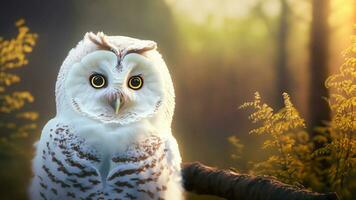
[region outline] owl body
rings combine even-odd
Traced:
[[[171,132],[170,127],[174,110],[174,92],[172,82],[167,68],[156,48],[155,42],[139,40],[125,37],[110,37],[101,33],[97,34],[88,33],[80,43],[71,51],[61,67],[56,86],[56,93],[57,115],[47,123],[36,146],[36,153],[33,163],[34,175],[29,192],[31,199],[164,199],[183,200],[183,193],[180,169],[181,159],[177,143]]]

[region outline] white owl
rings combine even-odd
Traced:
[[[61,66],[56,85],[56,101],[57,115],[44,126],[37,148],[33,164],[34,175],[29,192],[32,200],[46,199],[112,199],[127,200],[136,199],[179,200],[183,199],[182,179],[180,169],[181,159],[177,143],[171,132],[171,123],[174,110],[174,90],[171,78],[165,63],[156,49],[156,42],[120,36],[107,36],[102,33],[95,34],[87,33],[84,38],[69,54]]]

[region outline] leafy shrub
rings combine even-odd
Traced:
[[[253,111],[249,118],[253,123],[257,124],[257,128],[251,129],[250,134],[257,135],[267,135],[268,137],[264,141],[261,148],[274,150],[268,158],[264,161],[254,162],[250,169],[251,173],[259,175],[268,175],[273,176],[287,183],[302,187],[306,187],[318,191],[336,191],[343,199],[351,199],[356,190],[356,117],[356,38],[353,36],[352,45],[343,53],[345,61],[337,74],[332,75],[326,80],[325,85],[330,91],[330,98],[326,99],[333,114],[331,121],[323,127],[315,127],[320,134],[312,136],[306,130],[304,120],[293,105],[288,94],[283,93],[284,103],[284,107],[278,111],[274,111],[270,106],[263,102],[257,91],[253,101],[247,102],[240,106],[241,109],[252,108]],[[229,137],[229,142],[236,147],[239,140],[235,136]],[[241,148],[232,155],[233,158],[238,158],[237,152],[241,152]]]
[[[12,70],[26,66],[28,63],[27,55],[31,52],[36,43],[37,35],[29,32],[29,28],[25,25],[25,21],[22,19],[16,22],[16,26],[18,30],[18,33],[16,37],[7,40],[0,37],[0,114],[1,118],[0,125],[1,132],[0,139],[0,147],[3,148],[1,152],[2,154],[15,151],[20,152],[18,148],[15,148],[13,142],[18,139],[25,138],[34,131],[37,127],[35,122],[38,117],[38,113],[33,111],[27,111],[23,109],[25,105],[34,101],[34,98],[29,91],[20,91],[14,90],[11,86],[21,81],[21,78],[16,74],[10,71]],[[9,147],[13,147],[11,150],[5,149]]]

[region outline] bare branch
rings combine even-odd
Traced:
[[[243,174],[239,174],[235,172],[227,170],[221,170],[209,167],[196,162],[194,163],[186,163],[182,165],[182,170],[184,182],[184,186],[186,190],[194,193],[210,195],[221,197],[230,200],[287,200],[338,200],[336,193],[322,194],[309,191],[288,185],[271,178],[255,176]]]

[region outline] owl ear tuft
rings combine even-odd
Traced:
[[[85,40],[88,40],[99,46],[103,45],[100,43],[102,43],[100,37],[99,38],[98,34],[94,34],[93,32],[87,32],[84,37]]]
[[[106,50],[112,51],[116,54],[117,54],[118,56],[119,52],[115,46],[108,41],[107,37],[103,32],[99,32],[96,34],[93,33],[93,32],[89,32],[85,34],[85,39],[88,39],[95,44],[100,48]]]
[[[136,42],[127,47],[123,53],[122,57],[126,55],[127,54],[132,53],[136,53],[140,54],[146,51],[153,50],[157,48],[157,46],[156,42],[149,40],[140,40]]]
[[[85,39],[89,40],[95,44],[101,49],[112,51],[118,56],[120,60],[126,55],[130,53],[136,53],[141,54],[146,51],[153,50],[157,48],[157,46],[156,42],[149,40],[141,40],[130,38],[126,38],[127,41],[125,41],[124,45],[119,45],[115,46],[115,41],[108,41],[110,40],[108,36],[106,36],[103,32],[99,32],[95,35],[93,32],[89,32],[85,34]]]

